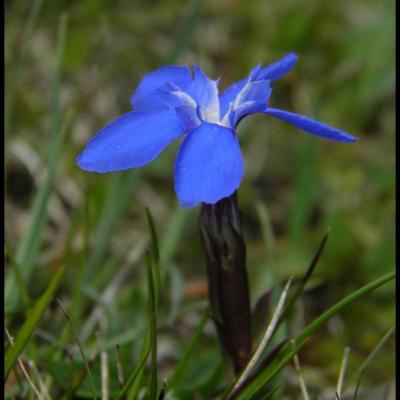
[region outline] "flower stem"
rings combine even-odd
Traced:
[[[199,220],[200,229],[206,260],[209,290],[209,297],[211,312],[218,334],[221,347],[233,363],[235,373],[239,372],[247,363],[251,354],[252,339],[251,332],[251,315],[248,282],[246,267],[246,248],[242,233],[241,215],[237,205],[236,193],[221,200],[215,204],[202,204]]]

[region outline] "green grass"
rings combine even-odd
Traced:
[[[252,304],[264,293],[269,293],[257,313],[257,328],[267,329],[285,282],[294,277],[278,327],[260,358],[239,398],[249,398],[261,388],[266,388],[259,398],[296,399],[302,392],[295,375],[292,358],[300,350],[301,372],[310,397],[319,397],[327,389],[334,395],[344,348],[351,348],[344,380],[345,394],[360,399],[377,398],[394,383],[394,285],[390,281],[395,259],[394,222],[394,0],[376,3],[357,0],[338,6],[334,3],[285,0],[280,2],[176,0],[110,5],[103,1],[62,2],[14,0],[5,5],[5,70],[6,74],[5,119],[5,324],[15,344],[5,343],[5,398],[28,398],[100,398],[102,386],[100,352],[107,352],[109,372],[109,399],[157,399],[162,390],[166,399],[221,399],[235,383],[224,363],[207,305],[205,269],[197,224],[198,210],[179,208],[173,189],[173,165],[179,144],[173,144],[157,160],[142,169],[102,176],[80,171],[74,160],[93,133],[129,108],[129,99],[142,74],[166,63],[200,64],[213,79],[221,76],[220,88],[242,78],[258,62],[269,64],[293,49],[300,55],[299,63],[289,75],[274,84],[271,105],[314,117],[358,135],[360,141],[348,146],[311,138],[272,118],[257,115],[243,121],[238,132],[247,170],[238,195],[243,216]],[[120,389],[114,353],[118,344],[125,385]],[[58,297],[68,316],[51,300]],[[316,248],[329,227],[330,233]]]
[[[5,379],[6,379],[14,366],[18,358],[31,337],[34,331],[41,319],[49,304],[53,299],[55,292],[59,285],[64,273],[64,269],[62,268],[56,274],[51,281],[43,294],[34,305],[33,309],[29,312],[28,317],[20,329],[13,345],[10,347],[5,356]]]

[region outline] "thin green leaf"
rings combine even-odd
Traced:
[[[155,228],[154,221],[150,212],[149,208],[146,207],[146,212],[147,220],[149,227],[151,238],[151,254],[153,261],[154,265],[154,269],[155,269],[153,278],[154,278],[155,299],[156,305],[159,297],[160,283],[160,270],[159,253],[159,249],[157,236]]]
[[[272,398],[274,394],[275,394],[282,388],[281,386],[277,386],[268,391],[265,395],[260,395],[262,396],[258,399],[261,400],[267,400]]]
[[[124,387],[125,381],[124,371],[121,360],[120,346],[118,343],[115,348],[115,358],[117,370],[117,374],[119,387],[121,389]]]
[[[200,339],[205,325],[208,320],[209,316],[209,311],[205,312],[188,344],[181,357],[179,362],[171,376],[168,380],[168,384],[167,389],[169,391],[181,380],[187,370],[187,367],[191,359]]]
[[[5,246],[5,256],[9,258],[10,264],[11,269],[12,267],[12,271],[15,275],[16,284],[21,295],[21,298],[23,306],[26,307],[29,305],[29,300],[30,302],[28,289],[22,277],[20,272],[21,268],[18,264],[10,248],[6,243]]]
[[[138,399],[139,393],[142,387],[142,382],[145,371],[144,370],[144,365],[139,372],[132,385],[131,389],[129,390],[127,399],[130,400],[134,400]],[[150,345],[149,348],[149,353],[147,354],[150,354]]]
[[[352,293],[337,303],[329,309],[307,326],[304,330],[296,339],[297,343],[308,337],[331,318],[356,300],[368,293],[389,282],[395,278],[396,274],[395,272],[391,272],[365,285]]]
[[[364,372],[364,370],[360,372],[357,382],[353,397],[353,400],[357,400],[359,390],[361,382],[362,377]]]
[[[64,272],[64,268],[61,268],[55,275],[50,282],[43,295],[39,298],[24,324],[20,330],[13,346],[7,351],[5,359],[5,380],[7,379],[8,375],[13,367],[19,356],[28,342],[30,338],[40,321],[47,307],[54,296],[54,294],[59,285]]]
[[[308,325],[295,339],[294,350],[287,346],[282,349],[281,355],[276,358],[249,383],[239,394],[237,398],[239,400],[246,400],[250,398],[262,387],[271,381],[287,364],[297,352],[301,349],[312,333],[313,333],[320,327],[325,324],[328,320],[348,306],[356,300],[370,292],[389,282],[395,278],[395,272],[391,272],[371,282],[352,293],[334,305]]]
[[[145,258],[147,270],[148,298],[149,335],[150,339],[151,353],[151,369],[149,385],[149,396],[150,400],[156,400],[157,396],[157,325],[157,311],[156,298],[154,278],[154,270],[153,261],[151,256],[147,251]]]
[[[149,337],[149,333],[147,331],[144,341],[143,346],[137,367],[136,368],[126,382],[122,389],[118,393],[114,399],[115,400],[120,400],[126,395],[128,391],[136,381],[143,371],[147,358],[150,353],[151,349]]]
[[[154,220],[148,207],[146,207],[146,215],[148,223],[151,236],[152,249],[155,261],[159,261],[159,249],[157,236],[154,223]]]

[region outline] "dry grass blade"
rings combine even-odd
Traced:
[[[158,399],[159,400],[164,400],[167,388],[167,385],[166,380],[164,380],[162,386]]]
[[[42,378],[38,369],[33,361],[34,360],[29,360],[28,364],[29,364],[30,369],[33,373],[35,377],[35,378],[39,384],[39,387],[43,398],[48,400],[52,400],[45,383]]]
[[[125,383],[125,381],[124,373],[121,360],[120,347],[118,343],[115,348],[115,352],[116,362],[117,371],[118,383],[121,390],[124,385]]]
[[[147,331],[144,341],[143,348],[136,368],[133,372],[119,392],[114,398],[114,400],[118,400],[126,398],[126,395],[129,389],[135,384],[137,379],[141,377],[147,359],[149,354],[150,354],[151,348],[149,341],[149,335]],[[136,398],[136,395],[135,395],[129,398]],[[128,394],[131,396],[131,393]]]
[[[299,358],[297,354],[295,354],[293,359],[294,361],[295,368],[298,375],[299,382],[301,390],[304,400],[310,400],[307,389],[305,383],[305,382],[302,376],[301,371],[300,365]],[[293,340],[291,341],[293,348],[294,350],[295,348],[295,341]]]
[[[281,295],[277,306],[273,315],[270,323],[268,326],[264,336],[261,341],[257,349],[252,357],[246,367],[240,375],[232,389],[228,394],[227,399],[232,399],[235,394],[240,387],[246,380],[249,376],[252,370],[259,360],[270,341],[275,330],[282,313],[285,304],[289,289],[291,284],[292,278],[290,278],[285,287]]]
[[[18,356],[17,360],[22,372],[27,380],[32,389],[38,398],[38,399],[42,400],[43,399],[44,400],[39,391],[36,387],[31,378],[22,361]],[[5,332],[7,337],[12,347],[14,345],[14,341],[12,337],[9,333],[7,328],[5,328]]]
[[[104,400],[108,400],[110,397],[109,390],[108,385],[109,387],[109,382],[108,361],[108,356],[106,351],[102,351],[100,354],[101,376],[101,399]]]
[[[108,400],[109,398],[109,375],[108,360],[108,356],[106,351],[102,351],[100,355],[101,363],[101,384],[102,396],[102,400]]]
[[[344,386],[344,379],[348,363],[348,361],[350,349],[349,347],[346,347],[344,351],[344,352],[341,365],[337,384],[336,391],[338,398],[341,398]]]

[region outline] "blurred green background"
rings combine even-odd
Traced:
[[[5,2],[5,140],[6,318],[6,324],[12,335],[17,333],[32,303],[42,292],[61,265],[67,268],[58,296],[70,313],[73,324],[88,354],[95,354],[99,345],[108,348],[111,366],[115,344],[119,342],[124,365],[129,368],[136,364],[146,320],[146,275],[142,256],[149,238],[144,209],[151,208],[161,245],[161,266],[166,272],[160,313],[159,352],[160,376],[167,377],[198,322],[206,302],[205,273],[197,226],[198,209],[179,209],[173,189],[173,167],[178,143],[174,143],[154,162],[140,170],[104,175],[82,172],[75,164],[75,159],[89,138],[101,127],[130,109],[129,99],[143,74],[164,64],[199,64],[211,78],[221,77],[220,88],[243,78],[256,63],[270,64],[293,50],[300,56],[298,64],[289,75],[274,84],[270,105],[313,117],[357,136],[359,141],[348,146],[311,137],[278,120],[264,116],[251,116],[240,125],[239,135],[247,169],[239,193],[247,244],[252,303],[269,288],[280,288],[291,275],[301,277],[326,229],[330,228],[329,242],[289,329],[295,332],[346,294],[394,268],[395,72],[395,1],[354,0],[333,2],[308,0],[254,1],[229,0],[203,1],[117,1],[95,0],[63,1],[10,1]],[[350,345],[349,371],[353,371],[394,323],[394,284],[389,284],[355,303],[316,333],[300,354],[303,373],[311,393],[329,397],[336,382],[344,347]],[[63,362],[54,355],[61,348],[68,348],[73,359],[81,360],[73,337],[60,309],[53,305],[46,313],[25,352],[52,386],[66,384],[57,372]],[[201,353],[188,371],[188,388],[213,380],[222,382],[219,352],[212,323],[206,324]],[[367,369],[361,385],[376,391],[389,389],[394,377],[394,342],[389,340]],[[290,398],[300,391],[291,366],[287,367],[284,395]],[[60,16],[69,14],[64,51],[57,51]],[[9,278],[20,262],[21,280]],[[15,382],[9,382],[9,393],[19,393]]]

